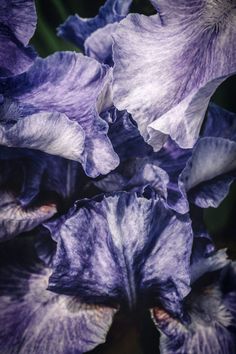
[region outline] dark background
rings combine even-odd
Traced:
[[[77,48],[56,36],[56,27],[65,21],[68,16],[77,13],[82,17],[92,17],[96,15],[100,6],[104,4],[105,0],[37,0],[36,2],[38,17],[38,23],[36,32],[31,42],[41,56],[44,57],[58,50],[72,50],[79,51]],[[109,333],[107,343],[90,352],[100,354],[158,354],[158,334],[153,325],[148,312],[139,314],[119,314],[116,319]],[[236,260],[236,183],[233,184],[228,196],[218,209],[208,209],[205,213],[205,220],[209,230],[219,247],[228,247],[230,256]],[[236,77],[232,77],[220,86],[212,99],[216,103],[231,111],[236,112]],[[137,12],[149,15],[156,13],[148,0],[134,0],[131,8],[131,12]]]

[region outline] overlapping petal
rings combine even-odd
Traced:
[[[111,308],[93,305],[87,305],[81,302],[79,298],[63,295],[58,295],[47,290],[47,284],[50,273],[50,269],[37,265],[27,267],[19,265],[10,266],[2,268],[0,274],[1,283],[0,287],[1,291],[0,300],[0,316],[1,322],[0,341],[1,351],[6,353],[49,353],[54,354],[59,353],[74,353],[81,354],[90,350],[99,344],[105,342],[106,336],[116,310]]]
[[[4,241],[13,237],[23,232],[29,231],[50,218],[57,212],[56,206],[53,204],[47,204],[27,209],[24,209],[17,200],[15,196],[9,193],[1,191],[0,206],[0,241]]]
[[[24,130],[21,130],[21,138],[27,139],[27,147],[36,148],[81,162],[87,174],[93,177],[108,173],[118,165],[119,161],[107,136],[108,125],[99,117],[97,106],[98,99],[110,81],[110,73],[107,67],[98,63],[94,59],[88,58],[76,53],[62,52],[53,55],[45,59],[37,59],[34,64],[26,73],[13,78],[2,79],[0,83],[0,91],[7,98],[15,101],[27,111],[33,110],[38,112],[34,115],[16,123],[20,126],[24,125]],[[52,141],[48,144],[50,138],[48,133],[53,125],[57,126]],[[47,126],[40,124],[48,119]],[[57,137],[57,129],[61,130]],[[12,130],[18,130],[16,125]],[[47,112],[43,115],[42,111]]]
[[[196,204],[202,208],[213,207],[217,207],[228,194],[230,186],[235,179],[236,175],[236,168],[235,164],[236,158],[235,143],[236,125],[235,127],[236,118],[235,114],[223,109],[211,103],[208,112],[201,135],[193,149],[182,149],[172,140],[168,139],[163,148],[158,152],[154,152],[145,144],[136,127],[132,122],[127,114],[123,114],[120,118],[111,125],[109,135],[115,149],[121,159],[121,163],[117,169],[109,175],[95,182],[95,185],[103,191],[131,190],[142,191],[148,185],[152,187],[161,196],[167,201],[169,207],[181,213],[186,213],[189,209],[189,202]]]
[[[188,215],[181,216],[173,212],[159,200],[150,200],[138,197],[134,194],[120,193],[114,196],[104,198],[100,201],[85,201],[80,203],[60,220],[48,225],[57,244],[57,251],[54,261],[54,270],[49,283],[49,288],[54,291],[72,294],[79,294],[81,298],[87,302],[95,303],[120,304],[132,308],[139,303],[144,303],[147,307],[154,303],[162,303],[164,307],[181,317],[181,301],[187,294],[189,290],[189,267],[192,239],[192,232]],[[178,249],[178,257],[176,257],[176,249]]]
[[[84,48],[86,55],[96,58],[98,61],[109,64],[112,64],[112,35],[117,27],[117,23],[124,18],[127,14],[132,0],[107,0],[103,6],[101,7],[97,16],[93,18],[85,19],[77,15],[71,16],[58,28],[58,35],[71,42],[80,48]]]
[[[130,15],[119,24],[119,28],[114,34],[114,102],[118,109],[122,110],[127,109],[137,123],[142,136],[152,145],[155,150],[159,150],[166,140],[168,133],[181,147],[191,148],[197,140],[205,113],[210,99],[216,88],[230,75],[236,72],[236,55],[235,44],[236,32],[234,24],[236,16],[235,2],[231,0],[222,1],[218,0],[213,2],[208,0],[190,1],[173,1],[153,1],[159,14],[149,17],[138,15]]]
[[[36,17],[35,5],[33,0],[1,0],[0,5],[0,76],[8,76],[18,74],[26,70],[31,65],[36,56],[36,54],[32,48],[27,46],[35,31],[37,18]]]
[[[236,295],[235,278],[236,277],[234,262],[226,267],[227,263],[224,253],[221,252],[212,257],[206,258],[202,265],[200,260],[195,266],[194,270],[196,273],[196,268],[200,267],[200,275],[215,271],[220,268],[224,269],[215,273],[215,279],[212,272],[210,280],[200,283],[195,283],[190,294],[186,299],[185,305],[191,322],[185,326],[171,316],[160,308],[154,308],[152,312],[153,319],[158,328],[161,332],[161,353],[188,353],[192,352],[202,354],[213,353],[225,353],[229,354],[235,352],[236,335],[235,334],[236,317],[235,306]],[[205,272],[203,269],[203,264],[205,267]]]

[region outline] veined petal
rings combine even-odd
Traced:
[[[39,150],[43,151],[49,154],[61,156],[62,157],[80,162],[84,147],[84,132],[80,125],[73,121],[70,121],[64,113],[52,112],[54,113],[46,112],[39,113],[36,113],[23,119],[19,119],[14,125],[9,127],[6,125],[0,125],[0,144],[10,147],[27,148]]]
[[[104,27],[98,29],[89,36],[84,42],[85,54],[98,60],[99,62],[104,63],[111,66],[113,64],[112,53],[112,47],[113,41],[112,36],[113,34],[116,30],[118,26],[118,23],[113,23],[109,24]]]
[[[134,194],[120,193],[115,196],[104,198],[101,202],[93,201],[85,201],[73,209],[65,216],[54,224],[50,223],[49,228],[57,244],[57,251],[54,261],[54,270],[49,283],[49,288],[53,291],[72,294],[79,294],[81,298],[87,302],[98,303],[105,303],[114,305],[121,304],[132,308],[138,303],[143,302],[148,306],[154,303],[162,303],[164,307],[181,317],[181,301],[187,294],[189,290],[189,266],[192,241],[192,233],[189,219],[187,215],[181,216],[168,209],[162,201],[139,198]],[[178,257],[175,256],[178,247]]]
[[[100,28],[104,27],[108,24],[120,21],[128,12],[129,7],[132,0],[107,0],[105,4],[101,7],[97,16],[93,18],[87,19],[82,18],[77,15],[71,16],[67,19],[63,25],[59,26],[58,31],[58,35],[70,41],[79,47],[83,47],[85,40],[94,32]]]
[[[0,23],[3,24],[9,28],[15,36],[22,44],[27,45],[29,41],[35,32],[37,19],[36,13],[35,4],[34,0],[1,0],[0,7]]]
[[[217,207],[229,192],[229,188],[236,176],[236,143],[227,139],[219,138],[209,138],[201,138],[193,150],[191,159],[189,159],[183,171],[180,176],[179,184],[184,194],[183,187],[185,191],[188,192],[188,196],[190,201],[199,206],[205,208],[210,206],[213,207]]]
[[[31,65],[36,56],[36,54],[33,49],[27,46],[35,31],[37,19],[36,14],[35,5],[33,0],[2,0],[0,4],[0,76],[9,76],[19,74],[26,70]]]
[[[16,197],[9,193],[5,192],[1,192],[0,215],[0,225],[1,223],[0,232],[0,241],[4,241],[13,237],[23,232],[29,231],[48,219],[52,217],[57,211],[56,206],[53,204],[43,205],[29,209],[23,209],[17,201]]]
[[[210,282],[195,283],[191,292],[185,301],[185,307],[190,319],[189,324],[182,324],[160,308],[155,308],[151,311],[154,322],[161,333],[161,353],[169,354],[170,353],[176,354],[189,353],[204,354],[215,353],[219,354],[224,353],[229,354],[235,352],[236,335],[235,334],[236,322],[235,301],[236,299],[235,264],[230,264],[226,267],[227,262],[223,261],[225,257],[220,253],[215,255],[215,261],[212,257],[208,258],[209,262],[208,266],[206,257],[205,270],[202,275],[224,267],[218,274],[216,280],[213,276]],[[227,271],[226,271],[227,267],[231,270],[230,279]],[[199,261],[196,266],[202,269],[202,265]],[[223,285],[230,284],[229,287]]]
[[[159,150],[164,143],[168,133],[181,147],[191,148],[196,141],[211,96],[219,85],[230,75],[236,72],[236,55],[235,44],[236,32],[234,24],[236,16],[236,9],[234,0],[217,0],[213,2],[209,0],[189,1],[159,1],[154,1],[157,6],[158,14],[150,17],[139,15],[130,15],[120,23],[118,28],[114,35],[114,100],[116,107],[120,110],[127,109],[137,123],[140,131],[146,141],[150,143],[155,150]]]
[[[32,106],[36,111],[57,112],[65,114],[70,120],[75,121],[78,126],[78,140],[72,149],[77,149],[82,153],[82,146],[81,137],[83,128],[85,139],[85,148],[81,157],[81,161],[85,170],[90,176],[95,177],[102,173],[108,173],[118,165],[119,160],[112,147],[107,136],[108,127],[106,122],[99,117],[97,106],[99,96],[110,81],[110,72],[107,66],[100,64],[92,58],[84,57],[83,55],[69,52],[59,52],[45,59],[37,59],[34,64],[26,73],[13,78],[2,79],[0,83],[0,92],[6,96],[16,101],[22,106]],[[67,130],[60,133],[61,139],[67,141]],[[99,157],[96,150],[98,145],[102,146]],[[75,124],[70,123],[70,128],[72,128],[75,134]],[[108,163],[103,167],[101,166],[105,159]],[[74,143],[77,139],[73,139]]]
[[[26,70],[32,65],[34,60],[36,57],[36,53],[33,48],[28,46],[26,47],[12,34],[10,29],[4,25],[0,23],[0,77],[11,76],[15,75],[20,74]]]
[[[116,309],[93,305],[87,305],[81,302],[79,298],[68,296],[55,294],[47,290],[47,284],[50,273],[50,269],[37,265],[27,267],[19,266],[9,266],[2,269],[0,273],[1,286],[0,307],[1,312],[0,316],[1,322],[0,341],[1,351],[13,354],[17,352],[21,354],[28,353],[52,353],[50,354],[62,353],[81,354],[91,350],[99,344],[105,342],[106,336],[113,319]]]

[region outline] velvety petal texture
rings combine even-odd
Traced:
[[[236,11],[234,0],[220,0],[160,1],[153,1],[159,14],[149,17],[136,14],[130,15],[120,23],[118,28],[114,34],[114,101],[117,108],[121,110],[127,109],[137,123],[142,136],[152,145],[155,150],[159,150],[166,140],[168,135],[182,147],[191,148],[197,140],[205,113],[211,96],[219,85],[230,75],[236,72],[236,52],[235,47],[236,31],[235,27]]]
[[[153,309],[152,313],[154,321],[161,333],[160,348],[161,346],[161,353],[185,354],[186,353],[206,354],[213,353],[222,354],[220,353],[230,354],[236,352],[236,333],[235,335],[236,318],[235,305],[236,295],[235,278],[236,280],[235,264],[233,263],[215,273],[216,279],[212,273],[210,280],[204,283],[196,283],[193,288],[185,303],[186,309],[190,317],[190,323],[184,326],[180,322],[173,318],[166,312],[159,308]],[[210,267],[206,267],[205,272],[212,272],[215,268]],[[219,263],[214,270],[218,269]],[[212,264],[212,259],[208,264]],[[223,258],[221,254],[219,258]],[[218,263],[216,256],[216,264]],[[199,261],[200,268],[202,266]],[[221,263],[221,267],[225,264]]]
[[[85,19],[77,15],[71,16],[58,28],[58,35],[71,42],[80,48],[84,50],[86,55],[96,58],[98,61],[109,64],[112,64],[112,35],[117,27],[117,23],[124,18],[127,14],[132,0],[107,0],[103,6],[102,5],[97,16],[93,18]]]
[[[169,207],[181,213],[185,213],[189,211],[189,202],[193,203],[202,208],[214,207],[218,207],[229,191],[230,186],[235,179],[236,175],[236,153],[235,149],[236,121],[236,115],[214,104],[210,104],[201,134],[193,149],[182,149],[173,141],[169,138],[163,147],[159,152],[153,152],[143,140],[128,114],[121,115],[110,127],[109,136],[113,144],[115,150],[120,157],[121,163],[117,169],[109,175],[95,182],[96,186],[103,191],[131,190],[142,191],[149,185],[161,196],[167,201]]]
[[[7,139],[16,140],[16,130],[18,139],[17,146],[25,146],[35,148],[81,162],[86,172],[89,176],[95,177],[100,174],[106,174],[116,167],[119,161],[107,136],[108,125],[99,117],[97,106],[98,99],[110,81],[110,71],[105,65],[101,65],[93,59],[82,56],[84,55],[68,52],[59,52],[45,59],[37,59],[34,64],[26,73],[13,78],[4,79],[0,80],[0,92],[8,99],[14,100],[25,112],[33,110],[35,114],[30,117],[26,117],[10,129],[9,134],[14,136]],[[18,137],[18,127],[22,131]],[[48,135],[53,130],[55,134]]]
[[[48,278],[50,274],[50,269],[37,265],[25,267],[17,265],[4,267],[0,270],[0,320],[0,346],[2,352],[11,354],[16,353],[24,354],[29,353],[39,354],[44,353],[56,354],[60,353],[81,354],[90,350],[99,344],[105,342],[107,333],[112,322],[116,310],[106,307],[82,304],[79,298],[63,295],[58,295],[47,290]]]
[[[132,308],[141,302],[148,307],[156,303],[162,303],[164,307],[178,316],[182,313],[181,303],[183,298],[189,292],[189,267],[192,239],[191,222],[187,215],[182,216],[170,211],[161,200],[150,200],[136,196],[135,194],[120,193],[114,196],[105,197],[100,201],[85,201],[80,203],[60,220],[48,225],[54,239],[58,243],[56,255],[54,261],[54,269],[49,284],[49,289],[61,293],[78,294],[84,301],[94,303],[106,303],[114,306],[119,304]],[[176,257],[176,249],[178,249],[178,257]]]
[[[35,5],[33,0],[1,0],[0,3],[0,70],[0,76],[5,76],[18,74],[26,70],[33,62],[36,55],[33,49],[27,46],[35,31],[37,18],[36,17]]]
[[[52,217],[57,211],[56,206],[52,204],[48,204],[39,206],[34,208],[24,209],[17,200],[15,196],[9,193],[5,192],[1,192],[0,195],[1,196],[0,201],[0,241],[4,241],[13,237],[23,232],[29,231],[48,219]]]

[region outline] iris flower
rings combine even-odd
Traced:
[[[79,46],[85,53],[57,52],[42,60],[28,44],[35,30],[36,20],[34,3],[29,0],[0,1],[0,168],[0,241],[8,241],[0,243],[0,353],[83,354],[104,342],[118,311],[130,314],[147,309],[160,335],[160,349],[162,353],[230,354],[236,351],[236,266],[227,258],[226,250],[218,250],[203,221],[203,209],[218,206],[226,196],[236,176],[236,115],[214,104],[208,105],[211,96],[220,83],[236,72],[235,30],[236,4],[234,0],[151,0],[158,14],[150,17],[135,14],[127,15],[131,1],[107,0],[94,19],[81,19],[78,15],[70,17],[58,30],[58,34]]]

